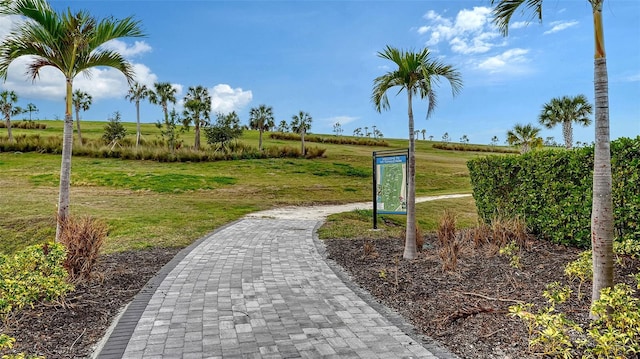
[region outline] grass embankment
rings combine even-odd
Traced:
[[[111,252],[150,247],[185,246],[218,227],[254,211],[286,205],[330,204],[369,201],[371,197],[371,151],[406,148],[407,140],[386,139],[388,147],[374,147],[322,144],[327,149],[325,158],[312,160],[298,159],[278,159],[227,161],[203,163],[166,163],[73,157],[72,165],[71,212],[77,215],[91,215],[107,222],[110,232],[104,251]],[[0,153],[0,185],[3,189],[1,203],[3,215],[0,219],[0,251],[10,253],[27,245],[53,238],[55,227],[54,217],[57,203],[60,156],[34,153]],[[432,149],[432,142],[417,141],[417,196],[471,192],[466,161],[479,154]],[[475,208],[471,198],[418,203],[418,220],[423,230],[431,230],[443,207],[455,207],[463,223],[475,223]],[[352,226],[357,233],[371,227],[361,212],[332,216],[330,223],[343,221],[348,224],[355,217],[361,224]],[[47,124],[47,130],[15,130],[15,135],[20,133],[62,136],[62,121],[40,121]],[[99,138],[102,134],[105,122],[82,122],[83,138]],[[158,139],[160,133],[153,124],[143,124],[143,137],[148,140]],[[246,131],[240,141],[257,146],[258,131]],[[265,145],[300,145],[290,141],[272,140],[263,136]],[[389,227],[401,226],[404,217],[388,217]],[[193,131],[181,136],[187,146],[193,144]],[[135,136],[135,123],[124,123],[130,137]]]

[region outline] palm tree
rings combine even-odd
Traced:
[[[417,254],[416,242],[415,193],[415,147],[414,122],[412,104],[413,96],[419,95],[421,99],[427,98],[428,106],[426,118],[430,117],[437,103],[434,87],[438,82],[440,77],[444,77],[450,84],[454,96],[461,90],[462,82],[460,73],[454,68],[431,58],[429,50],[425,48],[418,52],[399,50],[388,45],[384,51],[378,53],[379,57],[392,61],[398,68],[374,79],[372,100],[378,113],[389,108],[387,91],[396,86],[401,87],[399,91],[406,90],[408,98],[409,156],[409,178],[407,200],[407,214],[406,237],[403,258],[412,260]]]
[[[136,138],[136,146],[139,146],[141,138],[140,119],[140,101],[147,98],[150,94],[150,90],[148,89],[146,85],[135,82],[130,85],[127,95],[124,97],[131,102],[135,102],[136,108],[137,129]]]
[[[177,100],[175,96],[177,91],[169,82],[165,82],[161,83],[154,83],[154,90],[150,91],[149,96],[149,101],[153,104],[160,105],[163,111],[165,123],[169,122],[169,118],[168,103],[175,104]]]
[[[23,112],[20,107],[13,106],[17,103],[18,99],[17,94],[13,91],[2,91],[0,94],[0,112],[3,114],[8,133],[8,139],[11,144],[14,140],[12,134],[11,121],[11,117]]]
[[[292,121],[291,125],[292,131],[296,132],[296,133],[300,134],[301,138],[301,150],[303,157],[306,153],[305,148],[304,138],[306,133],[310,130],[312,121],[312,117],[307,112],[299,111],[299,114],[292,116]]]
[[[194,124],[195,133],[194,150],[200,150],[200,133],[201,127],[206,125],[210,121],[211,103],[211,97],[207,89],[201,85],[196,87],[189,87],[188,91],[184,99],[184,105],[185,109],[184,113],[185,121],[185,125],[192,123]]]
[[[542,146],[543,141],[539,134],[542,129],[537,128],[530,124],[524,125],[516,124],[513,129],[507,132],[507,141],[511,146],[515,146],[520,147],[521,153],[528,153],[531,149]]]
[[[79,114],[80,110],[87,111],[90,107],[92,103],[92,96],[87,93],[80,90],[76,90],[73,94],[73,105],[75,110],[76,118],[77,129],[79,142],[82,144],[83,143],[80,124],[80,119]]]
[[[29,102],[24,110],[29,113],[29,121],[33,120],[32,119],[32,113],[35,112],[36,112],[37,114],[38,110],[35,104]]]
[[[281,120],[278,126],[278,131],[284,133],[284,132],[288,132],[289,128],[289,125],[286,120]]]
[[[249,127],[254,130],[259,130],[259,150],[262,151],[262,139],[264,131],[269,131],[275,125],[274,122],[273,110],[272,107],[263,104],[258,107],[250,109]]]
[[[602,11],[604,0],[587,0],[591,6],[594,28],[594,75],[595,121],[594,165],[593,182],[592,211],[591,221],[593,273],[592,302],[600,298],[600,293],[602,289],[613,286],[613,240],[614,236],[610,142],[609,100],[608,95],[608,80],[603,26]],[[512,16],[522,4],[535,13],[542,22],[542,0],[492,0],[491,4],[497,4],[493,11],[494,21],[505,36],[508,32],[508,26]]]
[[[549,129],[560,123],[562,124],[566,149],[572,149],[573,137],[572,123],[575,122],[581,125],[586,126],[590,125],[591,121],[588,116],[593,113],[593,108],[585,96],[581,94],[574,97],[564,96],[551,99],[551,101],[545,104],[539,116],[539,123]]]
[[[426,129],[422,129],[421,132],[423,139],[424,141],[426,138]]]
[[[0,15],[15,15],[24,17],[28,20],[20,22],[18,27],[14,28],[0,45],[0,76],[6,81],[9,65],[16,59],[23,56],[34,56],[26,71],[34,81],[38,77],[43,67],[51,66],[61,71],[65,78],[66,87],[62,158],[60,177],[60,189],[57,220],[56,239],[60,239],[60,231],[68,216],[69,210],[70,177],[73,136],[72,102],[73,80],[78,74],[97,66],[105,66],[114,68],[122,72],[130,83],[133,79],[134,73],[131,64],[119,53],[101,46],[110,40],[128,37],[139,37],[144,36],[137,21],[130,17],[120,20],[110,17],[98,20],[85,11],[56,13],[46,0],[18,0],[3,3],[0,9]]]

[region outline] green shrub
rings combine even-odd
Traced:
[[[13,311],[43,300],[55,300],[74,288],[66,282],[67,273],[63,266],[66,255],[64,245],[57,243],[48,243],[46,244],[30,246],[11,257],[0,255],[0,317],[4,317]]]
[[[345,137],[341,136],[331,137],[322,137],[320,136],[307,134],[305,137],[305,142],[340,144],[368,146],[377,146],[388,147],[389,145],[386,141],[379,139],[363,138]],[[301,139],[299,134],[293,133],[274,132],[270,134],[270,138],[279,140],[300,141]]]
[[[508,147],[485,146],[479,145],[475,145],[451,143],[434,143],[433,148],[445,150],[463,151],[482,152],[508,153],[519,153],[520,151],[516,149]]]
[[[468,164],[474,197],[480,218],[489,224],[495,216],[510,218],[518,216],[525,219],[527,225],[538,238],[547,238],[557,243],[582,247],[590,247],[590,229],[593,163],[593,147],[586,147],[570,151],[564,150],[536,151],[517,156],[491,156],[470,160]],[[640,215],[640,136],[635,139],[620,139],[612,142],[612,158],[613,192],[615,227],[618,240],[630,240],[636,243],[640,242],[640,228],[637,219]]]

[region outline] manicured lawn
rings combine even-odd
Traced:
[[[109,236],[105,249],[109,252],[148,247],[185,246],[223,224],[240,218],[249,212],[285,205],[329,204],[368,201],[371,197],[371,151],[402,148],[407,146],[407,140],[388,140],[390,147],[371,147],[308,143],[327,149],[325,158],[311,160],[301,159],[277,159],[226,161],[205,163],[169,163],[76,157],[72,161],[71,209],[73,214],[94,216],[109,223]],[[35,153],[0,153],[0,176],[2,215],[0,219],[0,247],[2,252],[10,253],[27,245],[43,241],[54,236],[60,160],[60,156]],[[417,196],[457,193],[471,193],[466,160],[482,154],[437,150],[427,141],[417,141]],[[418,205],[418,220],[424,230],[431,230],[443,207],[451,207],[461,214],[462,223],[475,223],[475,209],[471,198],[427,203]],[[62,136],[62,121],[40,121],[48,125],[46,130],[15,130],[14,135],[39,133],[43,136]],[[83,137],[100,138],[105,122],[83,122]],[[159,138],[159,130],[152,124],[143,124],[143,136],[149,141]],[[258,131],[246,131],[241,141],[257,147]],[[298,142],[272,140],[264,133],[265,146],[278,145],[299,146]],[[180,135],[187,147],[193,143],[193,131]],[[125,123],[131,138],[135,137],[135,123]],[[403,218],[394,219],[401,223]]]

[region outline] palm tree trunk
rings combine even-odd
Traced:
[[[10,116],[8,113],[6,116],[6,120],[5,120],[8,133],[8,139],[9,143],[13,143],[14,141],[12,134],[12,130],[11,125]]]
[[[601,290],[613,286],[613,240],[614,234],[613,221],[612,183],[610,148],[608,81],[602,19],[602,1],[592,1],[593,12],[595,43],[594,78],[595,102],[595,136],[592,213],[591,221],[593,273],[592,303],[599,299]]]
[[[565,142],[565,147],[570,150],[573,146],[572,125],[572,123],[569,119],[568,121],[564,121],[562,122],[563,130],[563,135]]]
[[[262,151],[262,142],[263,128],[260,128],[259,131],[259,151]]]
[[[72,95],[72,78],[67,78],[66,85],[67,94],[66,99],[66,107],[64,125],[63,136],[62,157],[60,175],[60,182],[56,232],[56,241],[60,241],[62,227],[66,221],[69,214],[70,196],[70,185],[71,163],[73,139]]]
[[[140,105],[140,101],[138,100],[136,100],[136,106],[137,122],[137,126],[136,143],[136,147],[138,147],[140,143],[141,138],[140,119],[140,108],[139,110]]]
[[[304,136],[306,131],[304,130],[306,129],[302,129],[301,134],[301,149],[302,155],[304,158],[305,154],[305,147]]]
[[[405,259],[413,259],[417,256],[416,239],[416,229],[415,196],[415,150],[414,127],[414,123],[412,107],[412,94],[410,90],[407,90],[408,96],[409,135],[408,182],[408,191],[406,201],[407,217],[405,243],[403,257]]]
[[[83,143],[81,131],[79,113],[79,109],[76,109],[76,119],[78,136],[80,144],[82,144]]]
[[[196,118],[195,129],[194,149],[197,151],[200,149],[200,122],[199,118]]]

